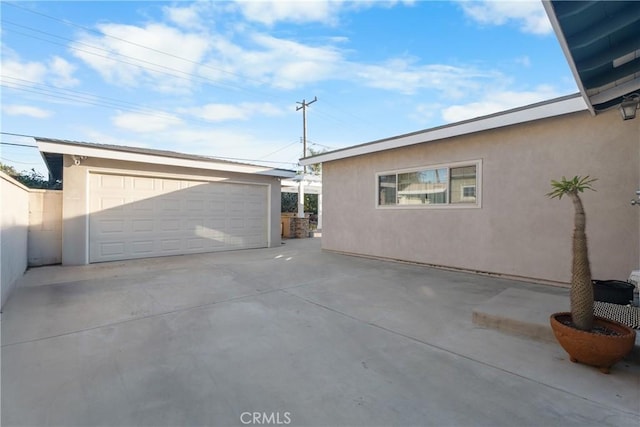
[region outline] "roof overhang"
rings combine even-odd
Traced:
[[[122,146],[104,145],[36,137],[35,140],[53,179],[62,179],[62,155],[76,156],[77,160],[83,157],[146,163],[161,165],[239,173],[263,175],[284,178],[293,178],[297,173],[291,170],[277,169],[263,166],[225,161],[207,157],[157,150]]]
[[[438,127],[363,144],[300,159],[300,164],[304,166],[314,164],[404,147],[412,145],[465,135],[503,127],[581,111],[588,111],[585,103],[579,93],[563,97],[477,118]]]
[[[640,90],[640,1],[571,1],[543,0],[543,4],[580,91],[590,111],[594,114],[619,105],[623,97]]]

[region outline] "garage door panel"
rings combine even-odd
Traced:
[[[154,241],[152,240],[144,240],[142,241],[135,241],[131,242],[131,252],[138,255],[141,254],[150,254],[154,252],[155,248]]]
[[[123,207],[126,203],[126,200],[122,197],[105,197],[101,199],[100,205],[100,210],[110,210],[117,209],[118,211],[122,211]]]
[[[132,200],[131,206],[131,210],[135,212],[151,213],[155,210],[155,206],[153,198],[137,198]]]
[[[125,230],[125,221],[116,219],[114,220],[108,220],[107,219],[100,221],[97,225],[97,233],[102,234],[123,233]]]
[[[191,238],[186,240],[186,250],[190,250],[197,249],[195,250],[204,249],[207,247],[207,239],[197,237],[199,238]]]
[[[220,202],[215,202],[217,203],[208,204],[206,208],[208,218],[209,217],[222,218],[226,217],[227,213],[225,204],[224,204]]]
[[[162,232],[166,232],[179,231],[181,228],[181,220],[179,219],[162,219],[161,221],[160,219],[160,224],[159,231]]]
[[[268,187],[257,185],[179,180],[162,178],[99,174],[90,174],[89,228],[90,248],[89,258],[91,262],[236,249],[266,247],[268,243]]]
[[[106,242],[98,243],[98,247],[100,255],[105,257],[114,256],[119,256],[125,254],[125,246],[124,242]]]
[[[180,181],[176,180],[168,180],[164,179],[162,180],[161,181],[161,189],[165,192],[176,191],[182,188],[181,187]]]
[[[154,220],[152,219],[133,219],[132,222],[132,232],[136,233],[141,232],[153,232],[154,228]]]
[[[100,182],[100,187],[104,189],[114,189],[121,190],[125,189],[125,177],[117,175],[99,175],[98,178]]]
[[[170,214],[171,213],[179,212],[181,209],[181,200],[177,198],[160,198],[159,201],[159,209]]]
[[[202,215],[205,210],[204,201],[205,200],[197,199],[190,199],[186,200],[186,205],[185,207],[188,214]]]
[[[170,252],[176,252],[181,250],[181,240],[179,239],[161,239],[160,242],[160,248],[161,252],[165,253]]]

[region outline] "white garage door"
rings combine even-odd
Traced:
[[[266,247],[268,246],[268,187],[263,185],[239,184],[219,182],[207,182],[147,177],[91,173],[90,177],[89,196],[90,209],[89,222],[89,262],[96,262],[171,255]]]

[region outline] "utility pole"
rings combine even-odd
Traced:
[[[306,166],[303,166],[302,174],[298,183],[298,209],[297,218],[304,218],[304,181],[306,173]],[[303,115],[303,156],[301,157],[306,157],[306,141],[307,143],[306,136],[306,108],[311,104],[317,101],[317,97],[314,96],[313,100],[307,103],[305,99],[301,102],[296,103],[301,105],[296,107],[296,112],[302,109]]]
[[[296,102],[301,105],[295,109],[298,111],[302,109],[303,115],[303,156],[301,157],[306,157],[307,148],[307,140],[306,136],[307,132],[306,127],[307,129],[306,122],[306,108],[313,103],[317,101],[317,97],[315,95],[313,100],[307,103],[304,98],[302,102]],[[303,175],[306,174],[306,165],[303,168]]]

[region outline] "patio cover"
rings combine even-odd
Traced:
[[[570,1],[544,0],[543,3],[557,37],[567,59],[581,93],[593,115],[620,104],[622,97],[640,91],[640,1]]]

